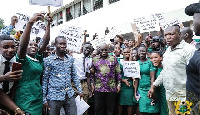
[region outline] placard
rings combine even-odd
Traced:
[[[17,30],[24,31],[24,29],[25,29],[30,18],[31,17],[27,15],[22,13],[16,13],[16,15],[18,19],[18,21],[15,25],[15,29]],[[45,23],[41,21],[37,21],[37,23],[36,21],[32,27],[31,31],[31,35],[38,37],[42,37],[41,38],[44,36],[45,30]]]
[[[91,41],[90,42],[95,49],[102,44],[106,43],[107,44],[109,44],[105,41],[107,40],[104,38],[97,38]]]
[[[61,7],[63,6],[63,0],[29,0],[29,4],[34,5],[47,6]]]
[[[106,36],[105,34],[105,39],[108,44],[110,43],[110,39],[114,39],[116,35],[117,35],[121,32],[115,28],[112,28]]]
[[[123,68],[124,76],[127,77],[141,78],[140,73],[140,66],[138,61],[123,61]]]
[[[67,40],[67,48],[72,51],[77,52],[79,53],[81,49],[83,42],[83,36],[81,34],[81,29],[80,27],[76,27],[72,26],[73,27],[66,26],[65,31],[64,29],[60,29],[59,34],[59,36],[65,36]]]
[[[163,31],[164,30],[168,27],[173,25],[177,25],[175,24],[180,25],[181,24],[180,20],[177,18],[174,19],[169,22],[165,23],[162,27]]]

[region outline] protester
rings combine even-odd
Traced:
[[[154,82],[149,91],[148,95],[152,95],[152,94],[154,91],[155,87],[156,87],[162,84],[164,85],[166,92],[166,97],[168,105],[170,115],[176,115],[174,102],[177,101],[184,100],[187,94],[181,93],[186,91],[186,70],[185,72],[186,65],[192,56],[195,50],[195,48],[187,43],[183,40],[181,40],[180,35],[180,30],[179,26],[175,25],[174,26],[170,26],[166,29],[165,30],[164,35],[168,45],[169,45],[164,55],[163,54],[163,59],[162,63],[163,65],[163,69],[160,73],[160,74]]]
[[[116,92],[117,94],[120,90],[120,83],[121,77],[120,72],[120,68],[119,64],[117,60],[114,56],[108,55],[108,45],[106,44],[101,44],[100,47],[100,56],[97,56],[93,58],[92,62],[92,66],[94,73],[95,74],[91,75],[92,84],[94,91],[94,115],[106,115],[104,114],[110,115],[114,115],[115,113],[116,101],[115,103],[116,97]]]
[[[160,103],[160,108],[161,112],[160,110],[160,115],[168,115],[168,109],[167,104],[166,95],[165,91],[166,93],[164,86],[161,84],[158,88],[157,86],[155,93],[156,93],[156,97],[151,96],[153,97],[150,98],[156,98],[156,102],[159,103]],[[153,64],[156,68],[157,69],[156,72],[156,78],[159,76],[161,71],[162,71],[163,67],[162,62],[161,64],[162,58],[162,52],[160,51],[153,51],[151,54],[150,59]]]
[[[180,33],[181,31],[181,39],[184,40],[186,40],[184,41],[194,46],[196,45],[196,42],[192,39],[194,35],[193,36],[193,31],[188,27],[183,27],[185,28],[181,28]]]
[[[153,100],[149,99],[147,95],[149,90],[151,86],[151,85],[155,79],[155,72],[156,68],[152,65],[151,61],[146,56],[147,50],[145,46],[143,45],[141,45],[138,49],[138,54],[140,58],[138,61],[139,61],[140,67],[140,71],[141,79],[139,79],[137,78],[135,83],[136,83],[135,91],[135,95],[134,95],[136,100],[138,100],[139,100],[139,110],[142,115],[144,115],[150,113],[159,113],[160,111],[159,107],[159,103],[152,104]],[[137,94],[138,94],[137,91],[139,92],[140,98],[138,99]]]
[[[92,58],[89,57],[93,49],[92,44],[89,42],[85,42],[83,45],[83,53],[79,54],[75,53],[73,53],[73,57],[75,60],[74,59],[74,64],[76,68],[77,74],[81,83],[81,87],[84,95],[83,100],[84,98],[84,101],[88,103],[89,98],[92,97],[92,93],[90,79],[90,70],[92,63]],[[84,114],[85,115],[87,115],[88,114],[87,110]]]
[[[11,18],[11,22],[9,26],[7,26],[2,29],[1,30],[0,36],[1,35],[10,35],[12,30],[14,29],[15,25],[18,21],[17,16],[12,16]]]
[[[129,45],[127,45],[131,48],[134,48],[135,44],[135,40],[131,39],[129,39]]]
[[[123,43],[125,47],[129,47],[129,40],[128,39],[124,39],[124,42]]]
[[[22,64],[23,68],[22,66],[23,72],[22,77],[17,85],[17,89],[16,91],[14,100],[17,105],[25,112],[29,113],[32,115],[41,115],[42,113],[42,109],[43,105],[42,100],[43,99],[42,94],[42,88],[40,82],[40,78],[42,74],[43,70],[43,53],[50,39],[50,24],[52,20],[51,17],[47,16],[47,22],[48,22],[44,37],[43,38],[43,42],[42,46],[38,49],[38,47],[37,43],[33,41],[29,41],[30,39],[30,34],[33,24],[39,20],[43,20],[44,18],[44,14],[42,13],[37,13],[32,16],[28,22],[20,41],[19,49],[18,49],[16,57],[17,62],[23,63]]]
[[[127,48],[124,48],[123,53],[124,59],[122,60],[120,60],[121,77],[121,81],[122,81],[121,85],[121,89],[119,95],[119,100],[118,115],[121,115],[123,108],[123,106],[126,106],[127,108],[127,115],[132,115],[133,113],[133,106],[134,106],[138,105],[134,102],[133,101],[134,91],[133,82],[134,78],[132,77],[128,77],[124,76],[123,67],[123,62],[125,61],[129,61],[130,55],[130,50],[127,46]]]
[[[186,97],[188,101],[193,102],[193,106],[192,107],[193,109],[191,114],[195,114],[196,115],[200,113],[200,84],[199,86],[200,80],[200,62],[199,63],[200,57],[200,49],[198,48],[195,52],[193,56],[190,60],[186,67],[187,80],[186,83],[186,90],[187,92]],[[194,22],[193,20],[194,28],[195,35],[200,36],[200,32],[199,30],[200,26],[199,21],[200,23],[200,13],[199,9],[200,7],[200,3],[193,3],[195,4],[191,4],[185,8],[185,13],[190,16],[193,16]]]
[[[83,98],[83,95],[80,82],[78,77],[77,74],[74,63],[74,60],[70,55],[66,54],[66,48],[67,42],[66,38],[62,36],[59,36],[55,38],[55,40],[56,52],[48,57],[44,59],[44,70],[42,82],[43,94],[43,103],[45,108],[49,110],[49,115],[58,115],[62,106],[64,107],[65,111],[66,114],[73,115],[77,115],[77,109],[74,96],[75,92],[72,87],[71,80],[72,80],[78,91],[80,98]]]

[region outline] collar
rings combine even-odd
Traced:
[[[7,60],[1,55],[3,54],[0,54],[1,62],[2,63],[6,62]],[[14,63],[12,62],[16,62],[16,60],[15,55],[9,62]]]
[[[169,46],[170,51],[173,51],[177,49],[182,49],[184,46],[186,42],[183,40],[176,46],[173,50],[171,46]]]
[[[55,60],[58,59],[64,60],[62,58],[60,58],[55,52],[54,57],[53,59]],[[65,57],[67,60],[68,57],[67,53],[64,57],[65,60]]]
[[[28,55],[26,55],[27,57],[34,61],[38,62],[40,61],[36,59],[31,57]]]

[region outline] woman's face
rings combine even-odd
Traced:
[[[115,56],[120,56],[121,53],[121,49],[119,45],[115,45],[114,52]]]
[[[145,59],[146,57],[146,48],[144,47],[140,47],[138,50],[138,54],[140,58],[141,59]]]
[[[28,55],[34,56],[37,52],[38,50],[38,44],[34,41],[30,41],[28,46],[27,51]]]
[[[133,50],[131,55],[133,59],[133,61],[139,60],[138,59],[138,54],[137,50]]]
[[[130,49],[129,48],[125,48],[123,51],[123,54],[124,58],[129,59],[130,55]]]
[[[158,67],[161,63],[162,59],[162,57],[157,53],[153,53],[150,55],[150,59],[154,66]]]

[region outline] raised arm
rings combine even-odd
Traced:
[[[50,25],[52,21],[52,17],[49,16],[49,13],[47,16],[47,24],[45,34],[43,38],[43,42],[41,47],[40,48],[38,53],[41,54],[43,54],[44,50],[45,52],[46,47],[49,43],[50,39]]]
[[[17,53],[17,54],[20,59],[24,59],[26,55],[27,51],[28,43],[29,45],[30,35],[31,29],[34,23],[39,20],[43,20],[44,18],[44,13],[38,13],[34,14],[32,18],[28,21],[27,25],[21,37],[19,47]]]

